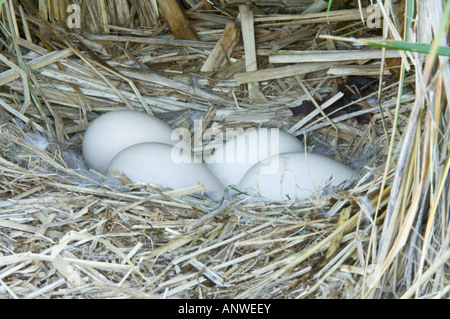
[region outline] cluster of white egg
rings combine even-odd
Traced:
[[[290,198],[305,199],[315,194],[320,194],[325,186],[338,186],[354,179],[357,175],[354,171],[337,162],[322,156],[304,152],[303,146],[298,139],[277,129],[251,129],[218,146],[212,154],[204,157],[204,161],[193,155],[186,141],[178,141],[179,137],[169,125],[157,118],[138,111],[114,111],[102,115],[92,122],[85,133],[82,145],[82,153],[86,163],[89,167],[103,174],[111,175],[112,170],[122,171],[132,182],[152,183],[167,188],[176,189],[193,186],[199,183],[203,185],[207,195],[216,200],[222,198],[226,185],[237,185],[243,191],[254,192],[267,199],[278,201]]]

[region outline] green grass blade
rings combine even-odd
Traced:
[[[332,4],[333,0],[329,0],[328,3],[327,9],[326,13],[327,11],[327,16],[328,16],[331,9]]]
[[[431,45],[423,43],[413,43],[395,40],[374,41],[368,40],[363,40],[366,45],[385,48],[395,50],[401,50],[428,54],[431,50]],[[439,46],[437,49],[437,55],[450,56],[450,47],[445,47]]]

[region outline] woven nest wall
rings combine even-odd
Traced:
[[[17,1],[11,0],[0,3],[0,298],[422,298],[449,297],[450,218],[448,199],[449,142],[448,101],[450,94],[450,69],[447,56],[432,48],[430,53],[381,49],[383,38],[430,44],[435,38],[444,50],[447,29],[445,11],[441,0],[422,1],[408,11],[409,2],[394,3],[387,1],[375,8],[367,1],[333,1],[328,13],[325,1],[293,0],[254,1],[218,0]],[[101,114],[118,109],[131,109],[149,113],[176,127],[187,127],[193,135],[212,127],[225,131],[230,128],[276,127],[300,138],[311,153],[318,153],[347,164],[361,175],[350,188],[335,189],[319,197],[303,200],[253,202],[244,195],[221,204],[198,194],[201,186],[178,190],[162,189],[154,185],[130,184],[119,187],[106,183],[102,175],[87,168],[80,153],[83,134],[91,122]],[[201,128],[193,126],[194,120],[203,120]],[[192,149],[203,147],[201,140]]]

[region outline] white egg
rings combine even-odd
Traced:
[[[260,161],[273,155],[290,152],[302,152],[304,148],[301,142],[295,137],[285,132],[275,128],[270,129],[266,128],[261,128],[257,129],[250,129],[228,141],[220,147],[216,148],[211,156],[204,158],[212,172],[214,172],[224,185],[237,185],[246,172],[255,164]]]
[[[86,131],[83,139],[82,148],[83,158],[88,166],[102,173],[106,173],[108,165],[115,155],[129,146],[140,143],[149,142],[156,142],[174,145],[176,141],[171,141],[171,135],[172,131],[171,127],[161,120],[142,112],[127,110],[120,110],[106,113],[100,116],[92,122]]]
[[[355,180],[357,176],[355,171],[338,162],[323,156],[307,153],[294,152],[276,155],[269,158],[256,164],[250,168],[239,183],[240,189],[251,193],[255,192],[265,198],[276,201],[296,198],[301,200],[314,196],[314,190],[319,195],[323,193],[325,186],[337,186],[346,185],[351,181]]]
[[[193,155],[188,151],[183,151],[179,148],[170,145],[158,143],[141,143],[129,147],[123,150],[113,158],[108,169],[112,169],[121,171],[133,182],[137,182],[152,183],[166,188],[177,189],[184,188],[201,184],[204,186],[206,195],[214,199],[220,199],[223,195],[224,187],[220,181],[203,163],[194,161]]]

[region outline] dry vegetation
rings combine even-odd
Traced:
[[[374,48],[348,41],[358,39],[408,39],[412,42],[431,43],[438,30],[443,12],[441,0],[418,1],[413,9],[414,23],[406,18],[409,1],[394,4],[388,0],[381,3],[382,25],[369,26],[368,1],[334,1],[329,12],[304,0],[264,1],[213,0],[158,1],[154,0],[76,1],[60,0],[5,0],[0,6],[0,298],[442,298],[449,298],[450,222],[448,180],[450,71],[448,57]],[[195,195],[200,186],[181,190],[162,190],[152,185],[127,185],[121,189],[114,188],[99,175],[86,169],[80,155],[80,144],[87,125],[101,113],[124,108],[140,110],[158,116],[174,126],[194,129],[264,126],[278,127],[300,137],[312,152],[319,152],[353,166],[362,176],[353,187],[306,201],[253,203],[244,196],[232,198],[223,205]],[[348,75],[365,75],[374,78],[375,88],[357,100],[358,112],[324,116],[328,98],[341,101],[343,82]],[[81,4],[80,28],[70,28],[66,21],[75,22],[66,11],[69,3]],[[308,114],[292,114],[303,101],[313,101],[314,110]],[[202,127],[193,127],[193,119],[203,119]],[[198,151],[202,140],[192,146]]]

